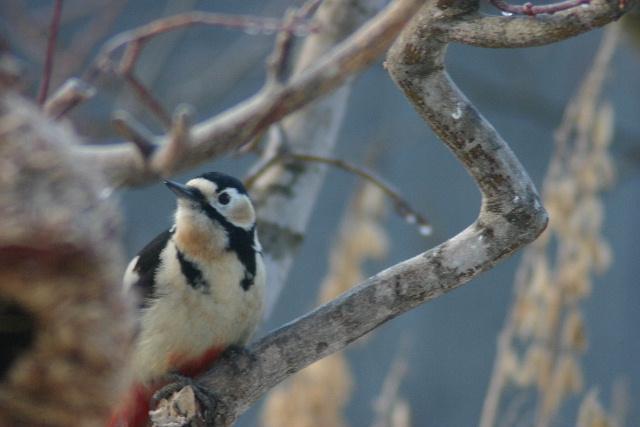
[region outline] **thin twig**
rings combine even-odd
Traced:
[[[113,113],[112,123],[117,132],[121,134],[122,136],[131,140],[135,145],[144,158],[148,158],[156,150],[157,146],[155,143],[153,134],[130,114],[123,110],[119,110]]]
[[[110,57],[119,48],[135,43],[142,43],[163,33],[188,26],[197,25],[220,26],[228,28],[236,28],[265,33],[270,33],[287,28],[294,32],[299,31],[316,31],[317,28],[307,23],[294,23],[293,28],[285,26],[280,19],[241,15],[236,15],[195,11],[156,20],[148,24],[120,34],[107,42],[86,74],[85,78],[91,79],[95,77],[96,73],[103,72],[110,67]],[[143,49],[139,49],[127,60],[131,63],[126,67],[132,67]]]
[[[167,128],[171,126],[171,118],[162,104],[144,84],[139,80],[134,71],[137,62],[147,42],[156,36],[169,31],[193,25],[205,25],[224,26],[230,28],[242,28],[253,31],[268,33],[281,30],[285,33],[290,33],[292,37],[303,29],[308,30],[317,30],[317,28],[308,25],[294,14],[285,22],[272,18],[199,12],[189,12],[157,20],[136,29],[121,34],[112,39],[105,47],[89,69],[88,80],[94,78],[98,72],[103,72],[108,69],[114,69],[118,74],[122,75],[153,114]],[[114,51],[124,45],[124,51],[117,66],[113,67],[109,58]],[[276,67],[280,71],[268,73],[270,77],[277,75],[279,80],[283,71]],[[306,10],[314,10],[311,6]]]
[[[123,0],[97,1],[89,2],[85,0],[70,5],[68,0],[66,11],[69,12],[73,8],[86,7],[85,4],[90,3],[94,3],[86,9],[88,9],[84,15],[76,18],[79,19],[88,20],[84,26],[74,34],[73,38],[66,46],[65,52],[63,52],[64,63],[58,60],[58,72],[62,68],[64,76],[76,75],[79,74],[79,69],[87,64],[89,55],[96,47],[100,41],[105,40],[112,25],[122,13],[124,9],[131,0]]]
[[[244,102],[219,115],[193,125],[189,154],[180,159],[180,168],[173,173],[180,172],[226,153],[248,142],[280,119],[334,89],[348,78],[373,62],[390,44],[407,21],[422,4],[422,0],[394,0],[381,12],[335,48],[318,57],[313,66],[293,76],[283,87],[268,91],[262,90]],[[88,158],[118,186],[131,186],[147,184],[158,180],[158,174],[139,162],[138,153],[132,150],[129,143],[112,144],[107,147],[85,146],[79,155]],[[114,44],[113,40],[105,49],[97,62],[106,67],[104,52],[110,51]]]
[[[294,33],[286,29],[279,32],[272,52],[266,60],[267,78],[267,84],[279,84],[284,81],[285,73],[288,64],[293,43]],[[298,18],[296,11],[290,8],[285,14],[283,21],[286,24],[293,24]]]
[[[269,169],[280,162],[282,154],[286,151],[291,151],[286,140],[286,136],[282,128],[282,123],[276,123],[261,134],[261,136],[268,131],[268,137],[271,143],[267,145],[259,160],[249,171],[244,179],[244,183],[247,189],[251,189],[260,177]],[[240,148],[243,148],[247,145],[255,145],[257,138],[254,138],[251,142]]]
[[[167,174],[174,170],[179,160],[189,148],[191,127],[192,123],[193,109],[190,105],[184,104],[180,104],[176,109],[171,120],[170,137],[153,158],[150,166],[160,174]]]
[[[256,169],[244,181],[249,189],[263,173],[273,166],[279,163],[293,163],[301,161],[308,162],[324,163],[350,172],[372,183],[386,194],[394,203],[394,209],[404,220],[410,224],[417,224],[420,234],[427,236],[431,234],[432,228],[428,221],[414,209],[411,206],[393,186],[381,177],[366,169],[345,160],[309,153],[305,153],[298,151],[292,152],[284,151],[266,158],[264,162],[260,163]]]
[[[443,63],[448,42],[447,33],[430,33],[430,25],[437,20],[447,21],[459,8],[442,8],[438,2],[426,2],[416,19],[411,20],[390,50],[387,65],[394,78],[421,115],[463,164],[482,192],[483,202],[478,219],[458,234],[435,248],[382,271],[310,313],[267,335],[249,346],[245,356],[222,361],[198,380],[202,385],[216,391],[220,397],[214,416],[214,425],[230,425],[273,386],[304,367],[339,349],[385,322],[416,306],[454,289],[482,274],[537,237],[546,228],[547,216],[539,201],[535,188],[528,175],[506,143],[450,81]],[[278,110],[263,120],[268,122],[282,111],[282,104],[278,104]],[[340,64],[332,60],[332,69],[338,72]]]
[[[417,224],[421,234],[426,235],[431,234],[432,228],[427,220],[410,206],[410,205],[393,186],[372,172],[345,160],[341,159],[300,152],[291,152],[285,154],[283,158],[284,162],[307,161],[316,162],[328,164],[355,174],[378,187],[389,197],[394,201],[394,209],[405,221],[411,224]]]
[[[280,31],[275,43],[273,51],[267,59],[267,84],[277,84],[284,81],[284,76],[289,60],[294,38],[296,35],[293,29],[297,21],[308,19],[319,7],[323,0],[309,0],[298,9],[291,9],[286,12],[283,20],[284,28]]]
[[[292,151],[287,142],[284,134],[278,126],[271,127],[272,138],[278,138],[277,151],[263,156],[263,160],[252,169],[243,181],[249,190],[257,180],[261,176],[274,165],[281,163],[293,163],[301,161],[324,163],[353,173],[376,186],[394,201],[394,209],[408,224],[417,224],[422,235],[431,235],[432,227],[426,219],[415,210],[411,206],[393,186],[382,178],[370,171],[345,160],[321,155],[297,151]]]
[[[163,125],[168,128],[171,126],[171,118],[162,104],[153,94],[137,77],[133,72],[125,72],[124,77],[144,103],[161,123]]]
[[[41,85],[38,97],[38,104],[43,105],[46,100],[49,88],[53,66],[54,56],[57,43],[58,31],[64,0],[55,0],[54,6],[51,19],[49,35],[47,47],[46,56]]]
[[[371,427],[382,427],[391,425],[392,412],[399,399],[398,393],[402,382],[406,375],[409,369],[408,358],[412,342],[407,337],[403,337],[387,374],[381,391],[374,403],[375,418]]]

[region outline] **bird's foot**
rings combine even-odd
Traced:
[[[239,345],[231,345],[218,357],[218,362],[220,362],[232,360],[234,364],[235,368],[241,371],[246,369],[250,364],[253,357],[247,348],[247,347]]]
[[[171,417],[169,418],[193,419],[193,417],[198,416],[202,419],[204,425],[212,425],[218,399],[216,395],[193,379],[176,373],[170,373],[169,378],[172,382],[167,385],[156,392],[152,398],[151,403],[151,408],[156,408],[156,415],[161,418]],[[192,425],[198,425],[197,422]]]

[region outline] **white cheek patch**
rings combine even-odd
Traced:
[[[255,211],[248,197],[244,195],[235,195],[236,202],[230,208],[227,214],[227,216],[231,223],[245,229],[252,227],[255,221]]]

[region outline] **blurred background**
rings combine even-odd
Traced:
[[[393,320],[375,330],[370,339],[358,341],[345,349],[354,385],[345,412],[346,423],[355,427],[373,423],[375,401],[400,346],[408,364],[408,374],[402,379],[398,393],[408,402],[412,425],[449,427],[478,424],[491,373],[498,337],[513,299],[512,285],[521,254],[517,254],[477,280]],[[602,194],[604,213],[602,232],[613,253],[611,268],[593,278],[592,292],[582,303],[589,349],[580,358],[585,391],[597,386],[604,407],[613,408],[614,384],[626,384],[629,401],[625,425],[640,425],[640,159],[640,45],[632,30],[638,28],[637,20],[622,35],[604,87],[604,98],[614,107],[615,131],[610,149],[616,169],[616,183]],[[478,216],[480,194],[466,172],[415,113],[383,69],[381,59],[355,81],[335,156],[361,165],[373,160],[373,169],[397,187],[412,206],[432,222],[433,234],[425,238],[391,211],[384,221],[389,247],[385,258],[365,264],[368,276],[441,243],[466,227]],[[448,70],[457,84],[508,142],[540,189],[553,151],[554,132],[560,124],[564,110],[590,66],[602,36],[602,29],[551,46],[498,51],[452,44],[447,55]],[[167,34],[150,41],[135,72],[170,109],[183,102],[195,106],[198,121],[225,110],[259,90],[264,78],[264,59],[273,43],[273,36],[248,34],[242,30],[196,27]],[[165,16],[192,9],[280,17],[291,2],[281,0],[259,1],[114,0],[108,1],[65,1],[59,41],[61,55],[55,59],[53,90],[70,76],[81,76],[104,42],[115,34]],[[359,182],[353,175],[333,168],[329,173],[301,251],[274,312],[258,334],[265,333],[311,310],[316,304],[319,284],[327,272],[330,248],[337,241],[339,224]],[[0,0],[0,34],[26,65],[25,91],[35,97],[41,76],[52,1]],[[162,131],[123,82],[113,76],[100,79],[97,96],[70,115],[79,133],[89,144],[121,141],[110,126],[110,114],[116,107],[128,110],[158,134]],[[161,184],[146,188],[119,191],[125,224],[125,245],[128,259],[170,224],[176,200]],[[242,157],[221,159],[176,179],[182,182],[202,171],[215,169],[242,177],[255,160],[255,154]],[[575,425],[581,395],[569,396],[553,425]],[[237,421],[239,427],[260,425],[260,403]],[[512,425],[531,425],[533,419],[525,417]],[[487,13],[500,14],[485,4]]]

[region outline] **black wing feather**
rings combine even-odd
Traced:
[[[174,233],[174,229],[169,229],[159,235],[140,251],[138,260],[134,268],[134,272],[138,273],[138,281],[132,285],[140,297],[139,307],[144,308],[148,307],[150,303],[156,296],[155,275],[160,264],[160,255],[163,250]]]

